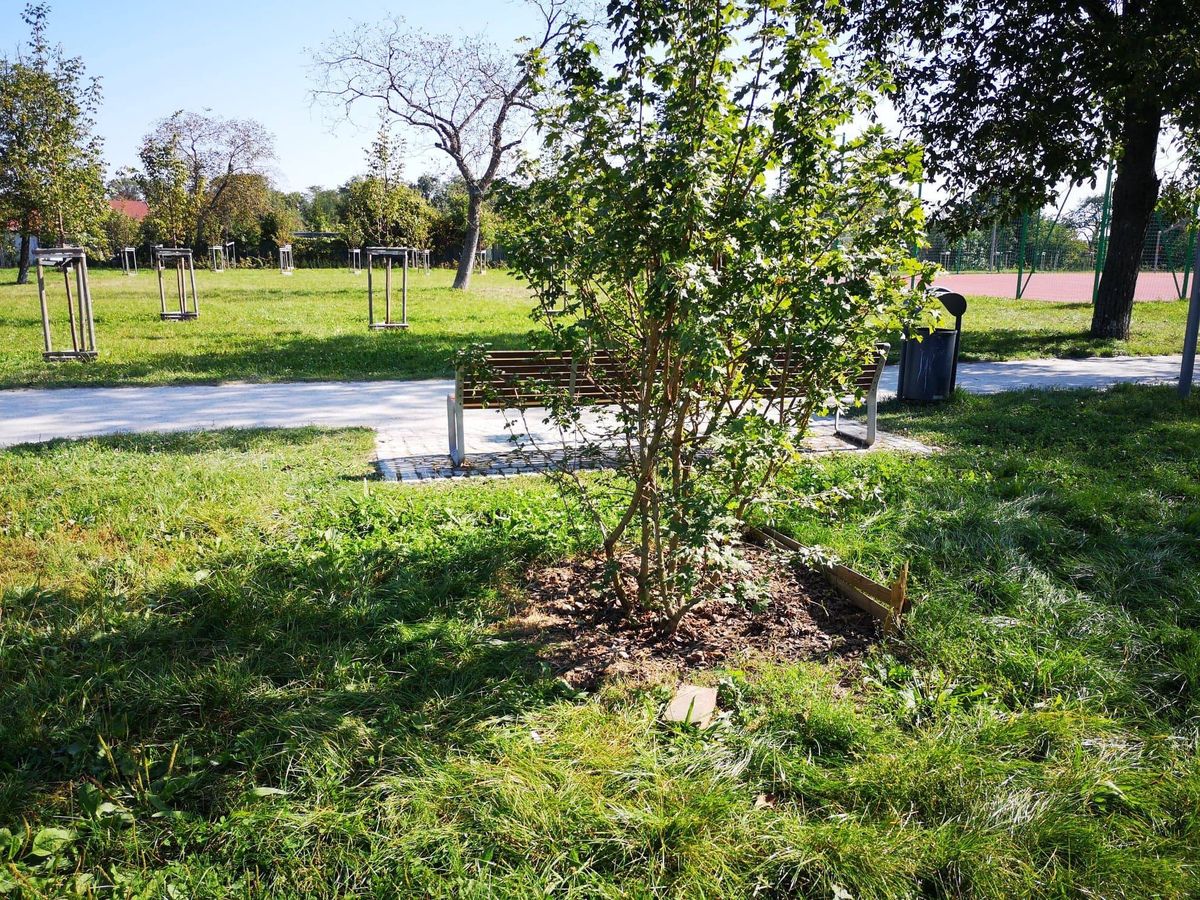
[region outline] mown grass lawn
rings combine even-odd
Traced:
[[[903,427],[946,449],[929,459],[880,454],[826,460],[787,477],[798,498],[779,510],[781,528],[882,575],[909,558],[916,606],[902,642],[883,643],[861,664],[744,665],[698,676],[718,685],[728,721],[700,735],[657,724],[665,687],[616,684],[584,697],[554,680],[528,646],[500,639],[496,626],[519,595],[520,574],[532,561],[560,556],[594,541],[539,479],[416,488],[364,481],[370,434],[311,430],[113,438],[0,451],[0,829],[0,886],[33,896],[77,890],[122,896],[677,896],[1017,896],[1190,897],[1200,888],[1200,404],[1182,405],[1168,389],[1128,388],[1107,393],[1018,394],[962,399],[945,408],[887,412],[884,427]]]
[[[90,274],[100,358],[95,362],[46,364],[41,359],[42,337],[36,285],[16,286],[14,271],[0,271],[0,386],[163,384],[233,381],[347,380],[441,377],[451,374],[453,353],[471,341],[486,340],[500,347],[528,345],[528,333],[534,328],[526,289],[502,270],[476,274],[470,294],[450,290],[453,272],[439,269],[410,275],[409,331],[367,331],[367,274],[354,276],[347,270],[298,269],[292,277],[273,270],[196,271],[201,318],[192,322],[160,321],[157,277],[148,269],[131,278],[110,270],[94,269]],[[65,301],[55,292],[54,315],[65,321]],[[399,318],[399,277],[394,288],[395,318]],[[60,345],[69,340],[64,324],[56,338]]]
[[[454,352],[470,342],[488,342],[499,348],[527,346],[535,326],[529,316],[532,304],[524,284],[499,269],[477,274],[470,293],[450,291],[451,271],[412,274],[408,333],[367,331],[366,278],[341,270],[301,269],[288,278],[273,270],[197,271],[202,318],[190,323],[160,322],[157,280],[151,270],[131,279],[105,268],[91,271],[100,359],[92,363],[45,364],[41,358],[41,329],[35,285],[15,286],[15,270],[0,270],[0,387],[195,383],[229,381],[364,380],[450,376]],[[1032,357],[1179,353],[1187,310],[1184,302],[1137,304],[1129,342],[1089,339],[1090,305],[971,297],[963,346],[964,360],[989,360]],[[63,319],[61,297],[53,312]]]
[[[962,358],[968,362],[1024,358],[1063,358],[1095,356],[1181,354],[1188,307],[1187,301],[1139,302],[1134,308],[1130,340],[1094,339],[1088,335],[1093,310],[1089,303],[1063,303],[1005,298],[971,297],[965,318]]]

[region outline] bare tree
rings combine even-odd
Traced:
[[[570,22],[565,0],[546,0],[537,5],[543,17],[539,35],[526,39],[519,53],[502,50],[482,37],[433,36],[410,28],[399,16],[374,26],[364,26],[336,36],[316,58],[322,83],[315,95],[342,101],[347,113],[360,102],[380,104],[404,123],[434,133],[435,147],[449,155],[464,180],[468,194],[468,216],[454,288],[468,289],[479,239],[483,203],[510,153],[520,145],[532,124],[532,78],[544,61],[545,51],[563,37]]]
[[[274,159],[274,137],[264,125],[253,119],[227,119],[194,112],[178,111],[169,117],[160,121],[146,140],[157,145],[173,144],[187,166],[189,179],[188,189],[196,205],[194,244],[200,245],[206,237],[206,228],[216,209],[221,208],[224,192],[235,190],[241,180],[239,176],[266,175],[267,163]]]

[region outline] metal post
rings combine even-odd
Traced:
[[[1015,299],[1021,299],[1023,294],[1024,286],[1023,282],[1027,232],[1028,217],[1028,213],[1023,213],[1020,223],[1017,269],[1017,281]]]
[[[86,253],[80,260],[82,279],[82,290],[86,303],[86,317],[88,337],[87,351],[96,352],[96,343],[94,325],[94,316],[88,276],[86,258]]]
[[[177,286],[179,299],[180,311],[181,316],[186,316],[187,310],[186,289],[184,273],[184,261],[182,257],[177,257],[176,262]]]
[[[76,330],[76,325],[73,300],[70,283],[70,275],[65,266],[63,272],[70,331],[71,335],[72,345],[74,352],[78,353],[79,349],[78,336]]]
[[[52,343],[49,316],[45,288],[44,270],[42,261],[39,256],[36,261],[38,288],[43,327],[45,351],[48,354],[52,352]]]
[[[403,260],[402,279],[402,313],[401,322],[403,327],[407,327],[407,293],[410,251],[406,249]]]
[[[193,314],[197,319],[199,315],[198,302],[198,297],[196,287],[194,264],[193,257],[189,254],[187,262],[190,278],[192,297],[192,308]]]
[[[154,252],[154,261],[155,267],[158,277],[158,283],[160,295],[160,317],[167,317],[167,309],[165,300],[164,271],[163,262],[156,249]]]
[[[76,278],[77,304],[79,319],[78,325],[79,333],[79,345],[82,350],[88,350],[87,339],[86,302],[83,271],[78,263],[72,266]]]
[[[392,258],[389,254],[386,258],[385,283],[385,323],[390,325],[392,320],[391,309],[391,295],[392,262]]]
[[[1110,209],[1113,167],[1111,159],[1107,166],[1106,183],[1102,203],[1101,218],[1096,239],[1096,254],[1092,300],[1093,306],[1097,302],[1102,271],[1106,258],[1108,235],[1108,224]]]
[[[1178,390],[1180,398],[1186,398],[1190,395],[1193,379],[1197,345],[1198,332],[1200,332],[1200,279],[1194,278],[1191,288],[1189,311],[1184,339],[1183,356]],[[1198,245],[1193,263],[1193,271],[1200,269],[1200,247]]]
[[[1189,236],[1187,248],[1185,255],[1182,283],[1179,296],[1181,300],[1189,296],[1189,280],[1194,274],[1192,267],[1192,259],[1196,249],[1197,243],[1197,233],[1200,228],[1200,223],[1196,223],[1188,232]]]

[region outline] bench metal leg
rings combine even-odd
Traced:
[[[834,433],[840,437],[865,448],[873,446],[877,438],[877,408],[878,402],[876,393],[872,391],[866,398],[866,430],[865,437],[848,432],[842,432],[840,410],[835,410]]]
[[[455,466],[461,465],[465,460],[465,443],[463,413],[461,406],[457,403],[454,395],[447,395],[447,407],[449,448],[450,458]]]

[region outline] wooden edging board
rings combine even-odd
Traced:
[[[818,566],[833,588],[857,606],[870,614],[881,622],[886,635],[898,634],[902,617],[908,605],[907,597],[908,563],[904,562],[897,580],[889,585],[881,584],[846,566],[839,564]],[[798,541],[771,527],[751,527],[746,530],[749,536],[768,542],[792,551],[800,551],[806,549]]]

